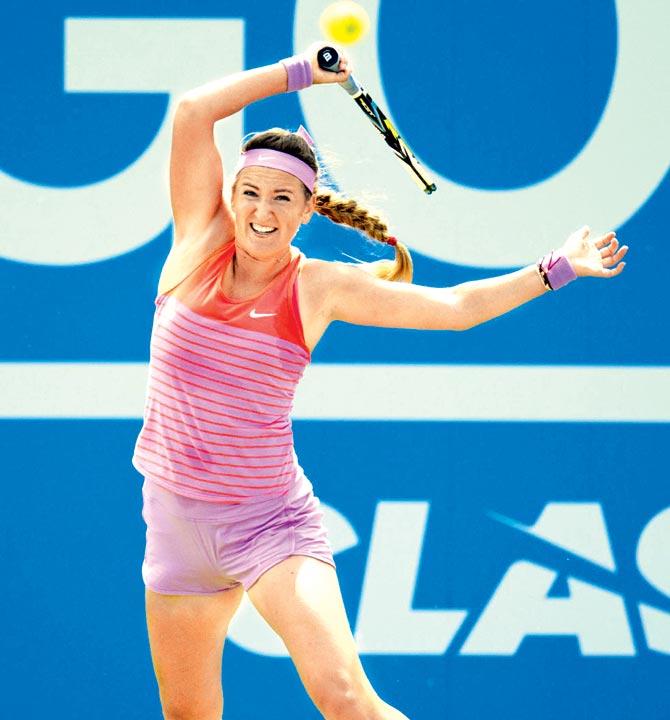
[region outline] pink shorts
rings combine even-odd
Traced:
[[[332,551],[322,520],[323,516],[319,501],[313,493],[311,484],[303,474],[295,487],[283,497],[238,505],[230,505],[199,500],[179,495],[146,478],[142,487],[143,501],[142,516],[147,526],[145,555],[142,567],[142,575],[145,585],[156,592],[166,594],[213,594],[241,585],[248,590],[265,571],[290,556],[305,555],[319,559],[335,567]]]

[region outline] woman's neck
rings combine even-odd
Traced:
[[[287,248],[285,252],[275,258],[263,259],[255,257],[246,251],[236,246],[233,255],[230,265],[229,285],[228,289],[232,295],[243,294],[265,287],[291,262],[292,256],[291,247]]]

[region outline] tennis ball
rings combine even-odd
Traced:
[[[362,39],[369,32],[370,20],[365,8],[352,0],[341,0],[326,7],[320,16],[319,23],[322,34],[328,39],[341,44],[352,44]]]

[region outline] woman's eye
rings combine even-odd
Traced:
[[[255,191],[249,190],[245,190],[242,194],[251,197],[257,197],[257,193]],[[291,197],[284,195],[280,195],[276,196],[277,201],[278,200],[286,201],[290,201]]]

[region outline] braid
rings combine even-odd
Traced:
[[[381,260],[362,264],[364,269],[382,279],[412,282],[412,261],[407,247],[389,235],[387,224],[379,217],[352,199],[347,199],[328,189],[320,187],[316,189],[315,200],[316,211],[338,224],[343,224],[361,231],[372,239],[395,247],[395,260]],[[318,173],[319,165],[313,149],[303,136],[280,128],[274,128],[255,134],[243,144],[243,151],[266,148],[286,153],[303,161]],[[304,187],[305,197],[309,200],[312,196],[308,188]]]
[[[388,226],[379,216],[375,215],[352,199],[346,199],[335,192],[319,189],[315,197],[316,212],[339,224],[343,224],[361,231],[372,239],[395,246],[395,261],[382,260],[365,264],[371,272],[382,279],[412,282],[412,264],[411,257],[407,248],[388,233]]]

